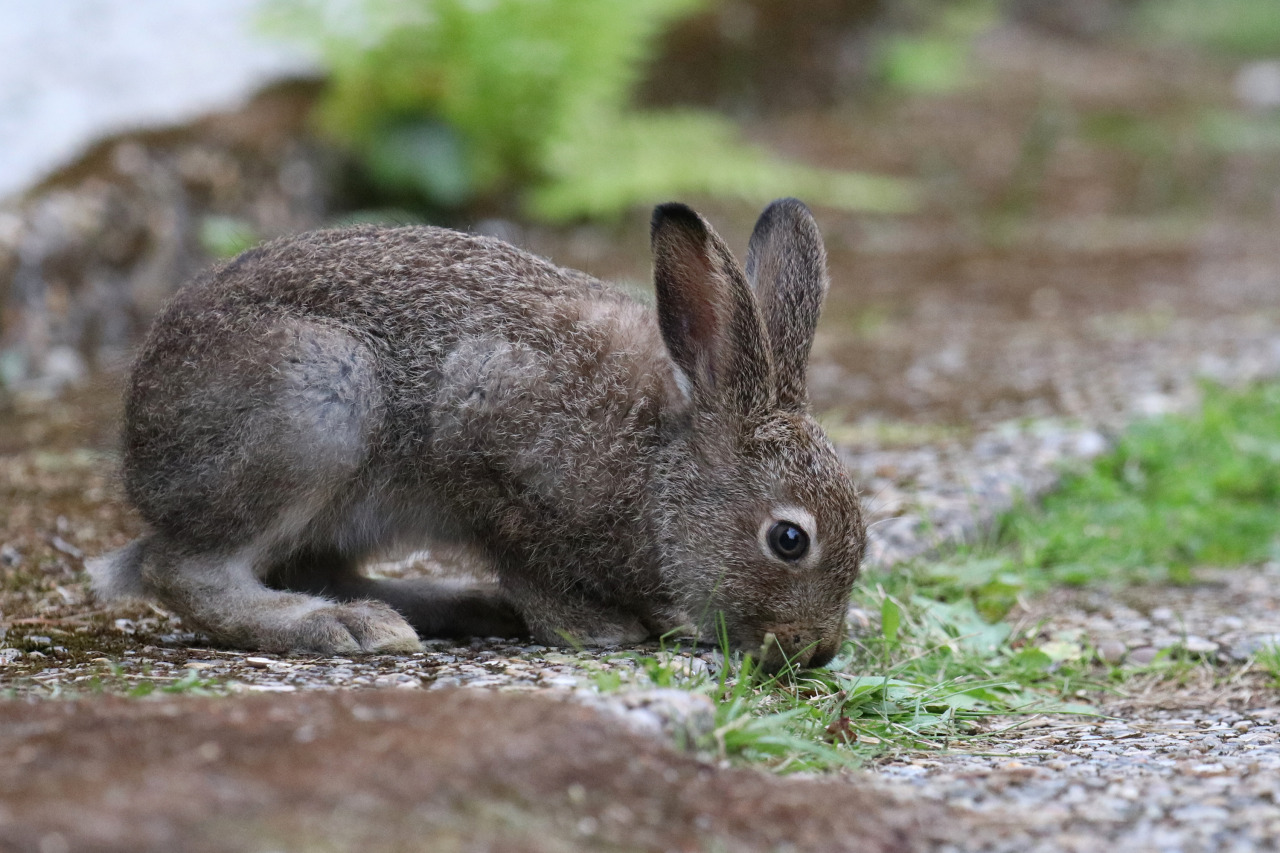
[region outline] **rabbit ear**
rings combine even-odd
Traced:
[[[774,401],[773,373],[764,325],[755,298],[737,261],[706,221],[685,205],[672,203],[659,206],[654,211],[651,234],[659,325],[669,353],[693,386],[696,398],[720,403],[741,415],[770,409]]]
[[[774,365],[779,407],[800,412],[807,406],[807,364],[822,304],[829,285],[825,251],[818,227],[808,208],[799,200],[788,198],[772,202],[760,216],[749,242],[746,272],[764,316]]]

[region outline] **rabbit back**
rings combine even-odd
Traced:
[[[529,542],[564,542],[618,508],[619,481],[632,480],[622,494],[642,494],[645,463],[656,434],[660,408],[675,390],[668,361],[650,311],[584,274],[561,269],[498,241],[431,228],[359,229],[314,233],[254,250],[180,292],[157,324],[136,366],[126,412],[126,486],[148,523],[204,543],[255,535],[270,518],[281,546],[321,537],[344,552],[366,553],[422,537],[503,542],[510,552]],[[633,535],[614,540],[614,560],[645,550]],[[595,555],[566,547],[564,565],[587,565]]]

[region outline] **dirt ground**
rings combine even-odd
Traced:
[[[733,850],[822,850],[909,851],[918,837],[945,835],[936,807],[915,808],[834,780],[786,780],[753,770],[714,768],[647,736],[634,734],[579,706],[544,696],[445,691],[433,693],[381,691],[288,697],[173,699],[154,702],[101,698],[57,703],[3,703],[0,713],[0,849],[113,851],[338,850],[400,851]]]

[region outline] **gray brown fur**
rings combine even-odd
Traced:
[[[768,207],[752,236],[747,276],[706,222],[681,204],[658,207],[652,224],[658,315],[585,274],[556,267],[500,241],[436,228],[356,228],[305,234],[255,248],[180,290],[155,324],[134,368],[125,407],[125,489],[150,529],[145,536],[91,568],[100,594],[150,594],[223,642],[265,650],[339,653],[412,649],[423,635],[510,635],[528,632],[543,642],[623,643],[676,630],[713,641],[721,618],[733,643],[755,649],[772,633],[776,654],[821,664],[835,653],[866,537],[853,484],[805,406],[804,369],[827,280],[821,240],[808,209],[792,199]],[[471,546],[489,559],[500,582],[495,590],[363,578],[357,565],[372,555],[442,541]],[[795,565],[774,558],[760,542],[761,525],[788,513],[812,516],[814,552]]]

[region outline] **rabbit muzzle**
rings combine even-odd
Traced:
[[[792,624],[777,625],[766,631],[760,650],[760,664],[767,672],[775,672],[789,666],[799,669],[815,669],[828,665],[839,651],[845,632],[843,622],[836,630],[824,636],[815,631],[812,626],[799,626]]]

